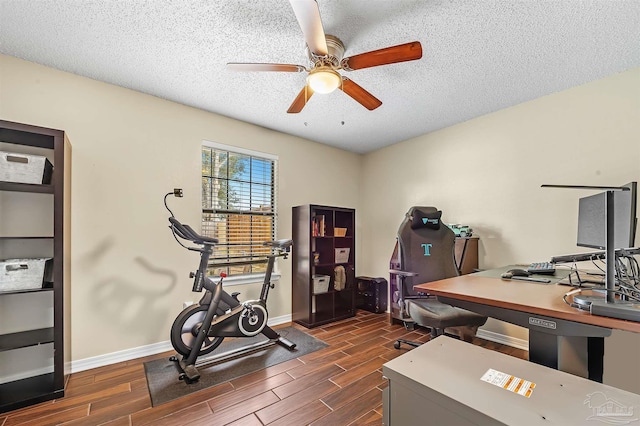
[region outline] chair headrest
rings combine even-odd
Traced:
[[[411,213],[410,219],[411,221],[411,229],[425,228],[434,229],[436,230],[440,228],[442,211],[439,210],[435,211],[425,211],[418,208],[414,208]]]

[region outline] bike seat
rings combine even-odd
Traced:
[[[280,239],[282,240],[268,241],[264,242],[263,246],[267,246],[282,249],[287,249],[291,247],[293,243],[291,239]]]

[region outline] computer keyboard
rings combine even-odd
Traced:
[[[554,264],[550,262],[534,262],[536,263],[531,263],[527,269],[528,272],[534,274],[554,274],[556,269]]]

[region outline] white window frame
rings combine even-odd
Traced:
[[[202,147],[206,147],[229,152],[261,158],[273,161],[273,184],[272,188],[273,194],[273,207],[274,211],[273,230],[273,234],[277,236],[277,210],[278,188],[278,155],[233,146],[205,140],[203,140],[200,151],[202,152]],[[255,283],[263,283],[265,273],[253,273],[249,274],[228,276],[224,281],[225,285],[230,286]],[[271,277],[271,282],[278,281],[281,276],[278,267],[277,260]],[[201,224],[202,222],[203,213],[201,206]],[[202,155],[199,160],[202,169]],[[215,247],[213,256],[215,257]],[[200,204],[202,207],[202,198]]]

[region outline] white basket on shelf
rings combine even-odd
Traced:
[[[326,275],[314,274],[312,278],[313,280],[313,294],[319,294],[328,292],[330,281],[330,276]]]
[[[0,181],[34,184],[50,184],[53,166],[46,157],[42,156],[13,153],[0,151]]]
[[[335,263],[348,263],[349,259],[350,252],[350,248],[336,248],[335,251]]]
[[[49,258],[35,258],[33,259],[9,259],[0,261],[0,292],[11,291],[33,290],[42,288],[45,277],[47,262],[52,260]]]

